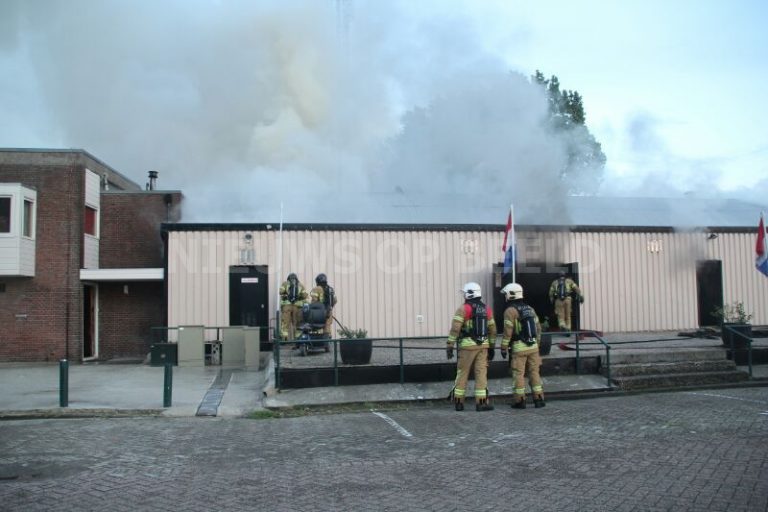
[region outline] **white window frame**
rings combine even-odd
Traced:
[[[21,195],[22,205],[21,212],[20,235],[21,237],[29,240],[35,240],[36,236],[36,201],[31,198]],[[28,202],[30,205],[30,211],[29,213],[30,217],[29,221],[30,225],[30,234],[28,235],[24,233],[25,224],[27,219],[25,207]]]

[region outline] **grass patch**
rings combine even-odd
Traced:
[[[280,416],[274,411],[270,410],[258,410],[250,413],[247,417],[249,419],[258,419],[258,420],[275,418]]]

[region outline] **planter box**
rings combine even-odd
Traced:
[[[752,326],[750,325],[729,323],[723,323],[721,327],[721,337],[723,344],[726,348],[731,348],[731,341],[733,338],[733,347],[736,349],[742,349],[747,347],[747,342],[744,337],[734,333],[732,330],[751,338],[752,336]]]
[[[340,351],[342,363],[353,365],[361,365],[370,363],[372,352],[372,340],[368,339],[348,339],[340,342]]]

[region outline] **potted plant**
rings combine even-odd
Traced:
[[[752,327],[749,323],[753,315],[746,313],[743,302],[737,301],[715,309],[712,314],[721,320],[721,338],[725,346],[730,348],[732,346],[736,349],[745,348],[747,344],[743,336],[739,336],[732,331],[735,331],[751,338],[752,332]]]
[[[340,350],[342,363],[355,365],[366,364],[370,363],[372,352],[372,340],[367,337],[367,331],[363,329],[354,329],[342,328],[339,333],[341,339],[340,346]]]
[[[548,331],[550,326],[548,318],[545,316],[540,318],[540,325],[541,329],[539,347],[539,355],[549,355],[551,351],[552,339],[552,333]]]

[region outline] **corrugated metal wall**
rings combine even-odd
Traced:
[[[453,312],[461,302],[460,288],[466,281],[477,281],[490,296],[493,264],[501,259],[502,232],[426,231],[283,231],[281,275],[277,275],[279,239],[277,231],[253,231],[251,244],[245,242],[246,231],[213,231],[170,231],[169,236],[168,281],[170,326],[198,324],[213,326],[228,325],[228,266],[242,264],[242,257],[269,268],[270,311],[274,316],[277,287],[291,271],[310,289],[318,272],[326,273],[340,300],[335,314],[347,327],[368,329],[370,335],[384,337],[445,335]],[[691,329],[698,326],[696,278],[696,261],[708,259],[723,259],[724,301],[743,300],[755,315],[753,323],[768,323],[768,280],[753,268],[754,235],[743,233],[722,233],[711,241],[705,233],[579,231],[575,232],[530,232],[518,231],[518,247],[522,269],[527,261],[579,262],[580,282],[587,299],[582,308],[582,327],[610,332]]]

